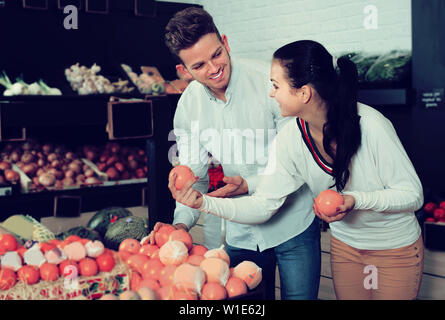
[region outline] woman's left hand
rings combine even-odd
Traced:
[[[342,195],[344,200],[344,204],[337,207],[337,211],[336,215],[332,216],[327,216],[319,212],[317,208],[315,203],[314,202],[313,208],[314,212],[319,218],[328,223],[329,223],[341,220],[345,217],[345,215],[353,209],[355,205],[355,200],[353,196],[347,195]]]
[[[168,187],[170,190],[173,198],[177,201],[191,208],[198,209],[202,206],[203,200],[202,194],[198,191],[192,188],[192,185],[198,181],[200,177],[196,177],[188,181],[184,185],[181,190],[176,189],[175,185],[175,181],[177,176],[174,172],[169,179]]]

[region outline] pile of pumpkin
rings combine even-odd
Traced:
[[[146,237],[139,241],[135,239],[126,239],[119,245],[119,255],[128,265],[132,271],[130,283],[130,289],[122,293],[119,297],[111,294],[104,295],[101,299],[106,300],[118,299],[125,300],[199,300],[220,300],[234,297],[245,294],[258,286],[262,279],[261,268],[251,261],[244,261],[230,269],[230,259],[223,247],[210,250],[201,245],[194,245],[191,235],[184,230],[175,228],[171,225],[165,224],[154,235],[154,243],[150,244],[150,238]]]
[[[61,276],[66,277],[70,275],[90,276],[94,276],[101,272],[108,272],[112,271],[115,265],[115,255],[117,253],[105,248],[101,241],[85,239],[75,235],[71,235],[64,240],[53,239],[46,242],[39,242],[31,240],[27,241],[24,245],[20,245],[16,238],[10,234],[0,235],[0,251],[1,261],[0,278],[0,291],[8,290],[14,287],[19,280],[27,285],[36,285],[40,280],[52,282],[59,280]]]

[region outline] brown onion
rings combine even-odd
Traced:
[[[58,157],[57,154],[53,153],[49,154],[47,158],[48,162],[54,162],[52,161],[57,160]]]
[[[39,183],[44,186],[47,187],[53,186],[56,181],[56,180],[55,176],[50,173],[43,173],[43,174],[39,176]]]
[[[76,183],[75,182],[72,178],[64,178],[66,179],[62,180],[63,181],[63,185],[66,187],[72,186]]]
[[[116,162],[114,165],[117,170],[122,173],[123,172],[125,171],[125,168],[123,164],[119,162]]]
[[[89,170],[85,170],[84,173],[85,177],[90,178],[88,177],[93,177],[94,175],[94,171],[91,169],[87,169]]]
[[[6,180],[12,183],[15,183],[20,180],[20,176],[19,173],[11,169],[9,169],[5,171],[4,175]]]
[[[113,168],[109,168],[106,172],[106,173],[111,180],[118,180],[119,178],[119,173],[116,169],[112,167]]]
[[[73,178],[75,176],[75,172],[72,170],[66,170],[65,173],[65,178]]]
[[[77,174],[79,174],[81,172],[81,168],[79,164],[73,161],[69,165],[69,169],[73,171]]]
[[[27,175],[32,177],[33,176],[34,176],[37,170],[37,165],[33,163],[31,163],[23,166],[22,171]]]
[[[3,161],[1,162],[0,163],[0,170],[3,170],[4,171],[12,168],[12,166],[9,162]]]

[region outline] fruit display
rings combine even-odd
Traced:
[[[12,194],[11,193],[11,188],[9,187],[21,185],[20,184],[20,174],[16,169],[15,171],[13,165],[10,161],[6,160],[4,161],[0,161],[0,195]]]
[[[119,259],[118,253],[108,249],[98,240],[94,241],[74,235],[68,236],[64,240],[54,239],[43,242],[28,242],[21,245],[12,234],[1,234],[0,239],[1,256],[0,281],[0,299],[40,300],[45,299],[98,299],[109,293],[120,295],[125,291],[129,291],[129,267]]]
[[[423,211],[424,211],[426,215],[426,219],[425,221],[429,222],[438,223],[436,222],[445,223],[445,201],[442,201],[438,203],[434,202],[427,202],[423,207]]]
[[[3,161],[9,161],[17,166],[26,176],[30,181],[26,191],[39,191],[47,189],[62,189],[72,187],[88,186],[101,184],[102,180],[92,168],[82,160],[80,156],[65,146],[61,145],[42,144],[32,141],[19,144],[7,144],[0,154]]]
[[[109,142],[104,145],[98,146],[87,145],[80,149],[79,152],[82,156],[91,162],[97,170],[106,175],[108,181],[128,180],[137,179],[146,179],[148,170],[147,163],[147,156],[145,151],[143,148],[123,146],[117,143]]]
[[[164,79],[162,78],[156,70],[150,69],[145,69],[151,67],[141,67],[142,73],[138,75],[130,66],[125,64],[121,64],[122,68],[129,78],[138,89],[140,93],[148,95],[159,95],[165,93]]]
[[[4,86],[6,89],[3,93],[4,96],[32,95],[54,95],[59,96],[63,93],[57,88],[51,88],[41,79],[38,81],[31,84],[27,84],[23,79],[17,78],[15,83],[12,83],[4,70],[2,75],[0,75],[0,84]]]
[[[113,83],[108,79],[103,76],[98,74],[102,68],[94,63],[90,68],[83,66],[79,66],[79,62],[65,70],[65,77],[70,84],[72,89],[80,95],[100,94],[129,93],[133,91],[134,87],[129,86],[129,82],[122,80]]]
[[[256,264],[250,261],[243,261],[230,270],[230,259],[223,245],[219,248],[210,250],[199,244],[193,244],[193,240],[190,234],[183,230],[178,230],[171,225],[165,224],[153,235],[154,243],[148,243],[148,236],[139,241],[129,238],[122,240],[118,248],[119,256],[125,261],[132,271],[130,283],[130,290],[120,295],[102,297],[103,300],[219,300],[236,297],[246,294],[257,287],[262,279],[262,271]],[[193,264],[188,262],[188,258],[200,256],[199,263]]]

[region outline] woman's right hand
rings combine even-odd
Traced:
[[[226,176],[223,178],[223,182],[227,184],[225,186],[210,193],[206,194],[208,196],[224,198],[229,197],[234,197],[234,196],[248,193],[248,186],[246,180],[244,180],[241,176],[237,176],[231,177]]]

